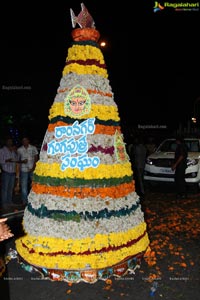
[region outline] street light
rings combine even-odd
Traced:
[[[196,123],[198,118],[197,119],[198,115],[197,104],[200,100],[200,97],[199,97],[195,100],[193,110],[194,116],[192,118],[192,122],[195,123]]]
[[[100,45],[101,47],[105,47],[106,46],[106,42],[105,41],[101,41]]]
[[[196,123],[196,117],[192,117],[192,122],[195,123]]]

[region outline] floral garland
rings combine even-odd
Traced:
[[[64,122],[66,126],[67,125],[72,125],[76,120],[76,119],[66,116],[58,116],[60,115],[56,116],[51,119],[50,120],[50,124],[54,124],[58,122]],[[120,120],[116,121],[117,120],[108,119],[110,120],[104,120],[96,118],[95,119],[95,127],[96,125],[111,126],[120,126]],[[80,122],[84,121],[86,119],[79,119]]]
[[[99,75],[103,77],[108,78],[108,75],[106,70],[104,69],[99,68],[99,67],[94,65],[90,66],[84,65],[80,65],[76,63],[70,65],[68,65],[65,67],[62,74],[63,74],[63,76],[72,72],[79,74],[88,74]]]
[[[131,176],[134,174],[133,173],[130,162],[122,163],[123,164],[104,165],[100,164],[97,168],[89,168],[84,171],[84,175],[83,176],[83,172],[79,171],[79,169],[71,169],[69,168],[64,171],[61,171],[59,163],[53,163],[50,165],[47,163],[40,161],[38,161],[36,165],[35,172],[36,175],[41,176],[46,176],[62,178],[81,178],[90,179],[97,179],[112,178],[114,173],[115,174],[115,178],[118,178],[126,176]]]
[[[60,186],[77,187],[84,187],[84,186],[88,187],[88,186],[92,187],[101,186],[103,187],[116,186],[120,184],[129,183],[131,182],[134,183],[132,176],[127,176],[115,178],[116,177],[102,179],[99,183],[99,179],[95,179],[71,178],[64,178],[45,176],[46,177],[40,176],[34,173],[33,176],[33,181],[36,183],[43,185],[47,184],[50,186]]]
[[[98,94],[105,97],[111,97],[113,96],[112,93],[104,92],[99,90],[95,90],[87,89],[88,94]],[[66,88],[58,89],[58,93],[62,93],[68,91],[69,89],[68,87],[64,87]]]
[[[90,60],[98,61],[100,64],[105,65],[105,63],[103,55],[100,49],[96,47],[94,47],[90,45],[84,44],[86,45],[78,45],[74,44],[73,46],[68,49],[68,53],[67,57],[66,62],[71,61],[76,61],[81,60],[85,61]]]
[[[68,65],[68,64],[64,67],[63,72],[63,76],[69,73],[73,72],[79,74],[97,74],[103,77],[108,78],[108,76],[107,69],[105,69],[105,64],[103,56],[100,50],[100,49],[97,48],[90,45],[74,45],[68,49],[68,53],[66,61],[66,63],[73,61],[75,62]],[[87,63],[91,61],[93,61],[93,65],[91,65]],[[101,65],[102,66],[104,66],[103,70]],[[100,67],[98,66],[100,63]]]
[[[129,215],[133,212],[138,208],[138,204],[134,204],[129,208],[123,208],[119,210],[108,210],[107,208],[99,210],[100,211],[94,211],[90,212],[86,211],[78,213],[74,210],[73,211],[57,210],[59,209],[53,210],[49,210],[46,206],[42,204],[40,208],[34,209],[31,204],[32,203],[28,203],[27,208],[32,214],[38,217],[43,218],[51,218],[55,220],[61,221],[62,220],[67,221],[71,221],[80,222],[81,219],[86,220],[92,221],[105,218],[108,219],[112,217],[119,217]]]
[[[106,65],[104,64],[98,63],[100,62],[95,59],[88,59],[86,60],[68,60],[66,63],[66,65],[68,65],[76,63],[80,65],[87,65],[87,66],[91,65],[95,65],[99,67],[100,68],[101,68],[105,69],[106,67]]]
[[[125,233],[114,233],[109,235],[109,241],[107,235],[96,235],[95,239],[87,238],[83,240],[79,240],[75,241],[71,240],[60,240],[52,238],[45,238],[29,237],[24,236],[21,240],[17,241],[17,248],[19,253],[22,257],[26,257],[28,262],[48,268],[55,268],[55,267],[63,269],[84,269],[89,263],[92,269],[102,268],[109,265],[113,265],[129,256],[140,252],[146,250],[149,243],[148,235],[145,230],[146,225],[143,223],[135,228]],[[68,249],[76,253],[84,252],[88,252],[88,254],[79,254],[72,260],[70,255],[63,255],[63,249]],[[109,250],[109,245],[114,245],[116,246],[126,244],[126,241],[130,241],[127,247],[121,247],[115,251]],[[95,251],[104,248],[108,250],[99,255],[99,253],[94,253],[89,255],[89,251]],[[47,253],[52,253],[48,251],[50,250],[59,254],[57,255],[52,255],[50,260],[45,254],[45,248]],[[131,245],[131,240],[135,240],[137,241]],[[90,250],[88,249],[88,245],[90,245]]]
[[[98,134],[103,133],[109,135],[114,135],[117,129],[120,133],[121,131],[121,130],[120,126],[110,126],[100,125],[96,124],[95,126],[95,130],[94,134]],[[55,128],[56,127],[63,126],[67,126],[71,124],[68,124],[62,121],[58,121],[58,122],[51,124],[51,122],[48,126],[48,131],[50,132],[54,132]]]
[[[66,97],[65,93],[66,93],[70,90],[77,84],[81,84],[86,89],[93,99],[92,102],[97,98],[98,99],[98,103],[103,103],[105,99],[107,102],[111,101],[113,105],[117,106],[116,105],[113,98],[113,93],[108,79],[101,76],[97,74],[81,74],[71,73],[63,76],[62,77],[60,81],[60,85],[57,91],[57,93],[55,97],[55,102],[62,102],[65,97]],[[58,91],[60,90],[64,91],[61,93]]]
[[[96,118],[103,120],[107,120],[111,119],[117,121],[119,121],[120,120],[117,108],[113,106],[108,106],[98,105],[92,104],[91,112],[90,113],[85,115],[84,117],[85,119],[98,117]],[[64,110],[64,103],[54,103],[50,109],[49,114],[49,119],[51,119],[59,115],[60,116],[66,116]],[[77,119],[80,119],[82,117],[77,117]]]
[[[72,188],[74,187],[69,188],[64,186],[52,186],[44,185],[33,183],[32,186],[32,191],[39,194],[44,194],[48,193],[62,197],[64,196],[73,198],[74,197],[81,198],[83,199],[90,196],[92,197],[96,197],[98,196],[103,198],[108,197],[116,198],[123,197],[124,197],[133,191],[135,186],[133,180],[131,183],[127,184],[122,184],[117,186],[107,187],[80,187]]]
[[[103,209],[107,209],[109,211],[116,210],[120,210],[124,207],[124,203],[126,204],[125,207],[128,208],[132,207],[132,205],[137,205],[138,208],[140,208],[138,195],[134,191],[125,198],[123,197],[115,198],[115,199],[108,197],[103,198],[97,197],[91,197],[85,198],[83,203],[82,198],[73,198],[73,199],[65,197],[59,197],[55,195],[44,194],[42,195],[34,193],[29,194],[29,202],[34,209],[37,209],[44,205],[46,206],[48,210],[59,210],[69,212],[73,210],[78,213],[86,211],[93,212],[95,206],[95,211],[99,211]]]

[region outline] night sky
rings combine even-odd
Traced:
[[[147,6],[122,0],[121,5],[111,1],[93,1],[85,0],[84,3],[94,19],[96,28],[100,32],[102,40],[106,40],[108,46],[102,49],[107,67],[111,86],[114,94],[114,99],[118,105],[122,122],[128,126],[138,127],[138,125],[163,125],[169,128],[176,128],[180,122],[186,124],[193,114],[195,100],[200,96],[200,45],[199,41],[200,31],[200,17],[199,12],[179,12],[165,11],[153,13],[153,4]],[[31,1],[24,4],[17,2],[13,4],[7,2],[1,12],[1,113],[20,115],[29,113],[35,117],[41,136],[45,131],[48,123],[48,115],[49,109],[53,102],[58,88],[70,44],[72,27],[70,13],[70,7],[77,16],[81,10],[80,1],[74,0],[70,1],[57,1],[41,7],[36,3]],[[18,87],[9,90],[6,87]],[[28,86],[27,90],[19,87]]]

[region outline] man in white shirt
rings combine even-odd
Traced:
[[[36,166],[36,163],[38,159],[38,151],[36,147],[36,146],[30,144],[30,141],[28,137],[23,137],[22,142],[22,144],[17,150],[20,160],[20,177],[21,195],[21,199],[23,204],[27,204],[27,199],[31,186],[33,174],[33,172]]]
[[[13,193],[15,184],[16,174],[16,169],[18,160],[19,160],[17,152],[16,153],[15,149],[12,137],[11,139],[9,136],[6,140],[5,144],[0,150],[0,157],[1,177],[1,204],[2,208],[5,208],[12,205],[13,204],[12,199],[13,201]]]

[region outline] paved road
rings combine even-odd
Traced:
[[[175,199],[173,189],[158,187],[148,192],[145,198],[141,203],[144,211],[149,230],[149,235],[151,243],[152,257],[143,260],[140,269],[136,270],[135,274],[130,274],[123,278],[112,278],[111,282],[99,281],[93,284],[83,283],[74,284],[70,286],[65,282],[58,282],[41,279],[37,274],[26,272],[14,257],[7,265],[7,270],[1,283],[1,294],[3,289],[5,294],[1,299],[4,300],[44,300],[48,299],[55,300],[74,300],[78,299],[91,300],[100,300],[104,299],[115,300],[142,300],[151,299],[174,300],[178,299],[183,300],[200,300],[199,250],[200,224],[200,195],[190,192],[188,199],[179,201]],[[15,250],[15,238],[22,234],[22,227],[21,223],[23,214],[19,213],[9,217],[9,223],[16,237],[8,241],[3,245],[4,251],[8,254],[10,249]],[[156,292],[152,294],[152,285],[156,284]]]

